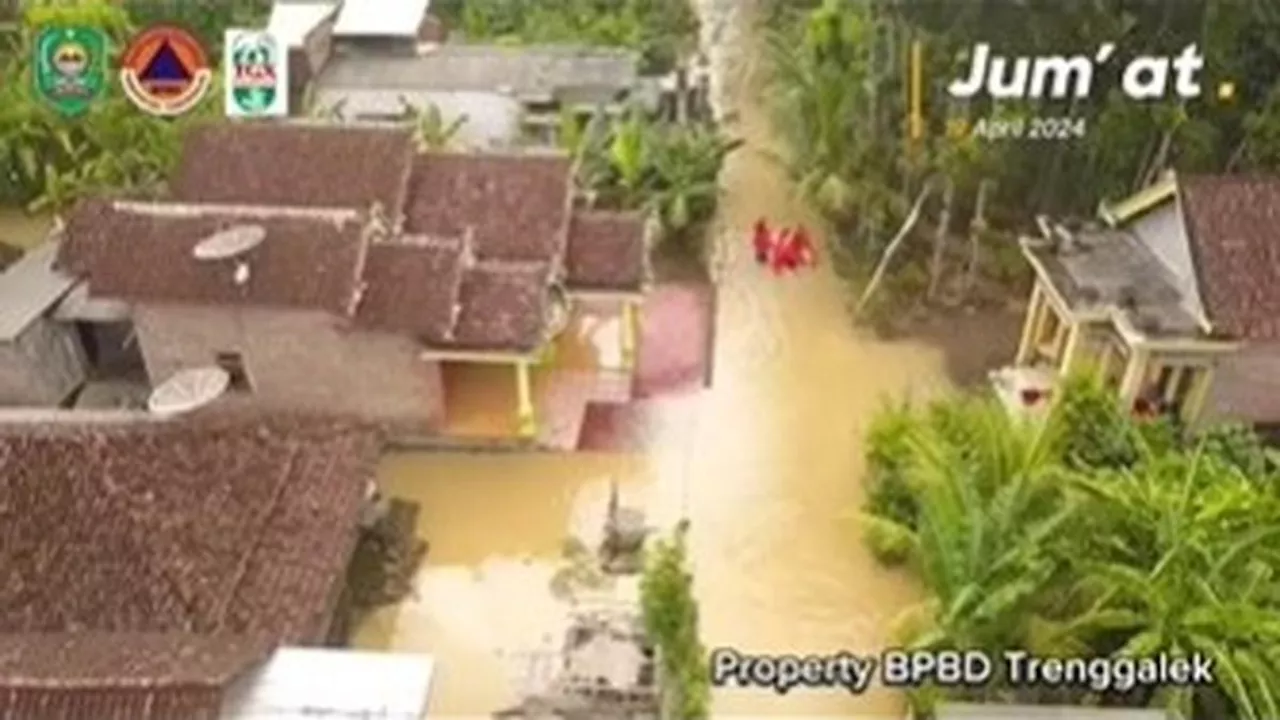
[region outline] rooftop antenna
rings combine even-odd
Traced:
[[[244,286],[250,279],[250,269],[245,256],[265,240],[267,230],[259,225],[237,225],[210,235],[195,245],[191,253],[196,260],[206,262],[232,260],[236,263],[232,280],[238,285]]]
[[[149,397],[147,405],[149,411],[153,414],[164,417],[170,417],[192,411],[208,405],[222,395],[230,385],[230,374],[220,367],[205,367],[180,371],[159,386],[155,388]]]

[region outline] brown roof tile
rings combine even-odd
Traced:
[[[504,350],[525,352],[535,350],[543,339],[549,300],[549,270],[544,263],[503,263],[490,261],[468,269],[464,274],[459,297],[460,311],[451,346],[477,350]]]
[[[455,309],[462,277],[463,241],[459,239],[400,238],[395,243],[378,243],[370,246],[364,273],[366,286],[356,319],[363,325],[395,331],[411,332],[421,336],[430,344],[445,344],[449,342],[456,319]]]
[[[183,201],[363,209],[378,202],[392,220],[401,216],[413,150],[411,131],[395,128],[339,126],[306,123],[272,124],[241,123],[208,125],[193,128],[185,138],[180,164],[173,180],[174,196]]]
[[[571,196],[571,164],[568,157],[560,155],[513,155],[431,153],[418,156],[412,171],[405,225],[408,232],[446,236],[460,236],[472,229],[476,256],[481,259],[556,261],[562,255],[566,241],[568,208]]]
[[[574,214],[571,221],[566,259],[567,283],[572,288],[592,290],[638,291],[644,283],[646,253],[644,218],[638,213],[620,213],[600,211],[579,211]]]
[[[184,685],[219,687],[267,658],[273,647],[265,638],[239,635],[204,636],[181,633],[109,633],[86,631],[62,633],[25,633],[4,635],[0,651],[0,694],[16,689],[45,690],[91,685],[98,687],[144,684],[154,687]]]
[[[355,542],[356,522],[378,448],[377,437],[347,423],[299,418],[206,417],[167,422],[120,425],[0,425],[0,566],[5,568],[6,582],[0,585],[0,633],[103,631],[131,633],[246,633],[266,636],[283,643],[310,643],[324,638],[328,611]]]
[[[1193,176],[1179,179],[1182,205],[1206,311],[1215,327],[1239,338],[1254,340],[1280,340],[1280,177],[1220,176]]]
[[[365,241],[365,222],[357,212],[289,211],[280,209],[198,205],[113,203],[96,200],[82,203],[68,216],[59,257],[59,267],[88,278],[94,296],[161,302],[208,304],[234,304],[321,309],[340,314],[348,313],[358,284],[357,272]],[[244,224],[258,225],[266,229],[266,240],[246,255],[252,274],[243,287],[233,282],[234,263],[202,261],[192,258],[192,247],[217,230]]]

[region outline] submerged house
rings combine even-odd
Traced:
[[[369,712],[409,704],[419,718],[426,705],[431,671],[430,658],[321,650],[330,640],[380,443],[374,434],[348,423],[292,418],[269,419],[233,414],[208,414],[169,421],[0,424],[0,527],[4,528],[0,557],[6,580],[0,587],[0,717],[27,720],[251,720],[267,709],[292,716],[349,709]],[[339,705],[331,696],[341,688],[346,694]]]
[[[415,154],[407,129],[301,124],[198,127],[188,136],[170,200],[143,203],[100,199],[80,204],[68,217],[61,235],[60,268],[86,281],[88,297],[128,303],[138,346],[153,384],[186,369],[219,364],[232,378],[231,400],[278,410],[323,411],[387,423],[411,435],[439,433],[460,395],[445,393],[450,367],[510,367],[498,380],[511,395],[521,437],[540,435],[531,376],[582,307],[619,318],[621,367],[611,369],[627,388],[634,363],[639,305],[648,283],[648,227],[641,216],[576,208],[570,161],[563,155]],[[227,231],[254,234],[261,242],[234,257],[201,259],[199,245]]]
[[[1280,425],[1280,177],[1230,176],[1168,176],[1124,202],[1102,205],[1097,222],[1071,225],[1042,221],[1042,237],[1024,239],[1022,250],[1035,272],[1035,282],[1014,366],[994,373],[997,388],[1011,405],[1034,405],[1050,395],[1057,378],[1084,364],[1096,367],[1118,393],[1124,405],[1139,411],[1171,413],[1190,423],[1209,417],[1241,421],[1266,429]]]

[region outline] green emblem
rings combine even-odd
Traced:
[[[228,114],[235,116],[272,116],[283,115],[285,111],[285,96],[281,87],[284,63],[279,47],[273,37],[265,33],[244,33],[235,38],[229,49],[227,74],[230,105]]]
[[[94,27],[50,27],[41,31],[36,39],[33,72],[36,93],[61,114],[71,116],[82,114],[104,91],[106,78],[105,61],[107,42],[106,34]]]

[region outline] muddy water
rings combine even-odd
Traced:
[[[733,129],[750,143],[726,167],[718,271],[722,283],[714,389],[667,404],[650,450],[642,455],[513,455],[405,454],[388,458],[382,473],[388,493],[411,497],[423,504],[422,531],[432,545],[414,598],[369,620],[358,636],[360,646],[432,652],[440,661],[432,712],[443,717],[479,717],[517,699],[532,657],[551,642],[565,610],[550,588],[566,536],[598,537],[611,477],[621,482],[624,503],[643,505],[657,525],[691,518],[691,548],[707,643],[758,652],[876,651],[888,644],[887,629],[894,615],[917,596],[908,579],[879,568],[860,543],[857,524],[850,516],[861,500],[861,432],[887,393],[927,394],[945,386],[941,357],[929,347],[879,342],[852,329],[843,305],[843,287],[825,266],[799,277],[775,278],[761,271],[747,254],[742,232],[761,214],[781,223],[814,222],[794,200],[777,164],[768,124],[760,109],[744,101],[731,108],[738,116]],[[900,717],[901,698],[880,690],[858,697],[837,691],[797,692],[782,698],[756,690],[717,690],[716,717]]]
[[[0,242],[28,249],[42,242],[46,238],[52,222],[47,216],[39,215],[33,216],[16,209],[0,207]]]

